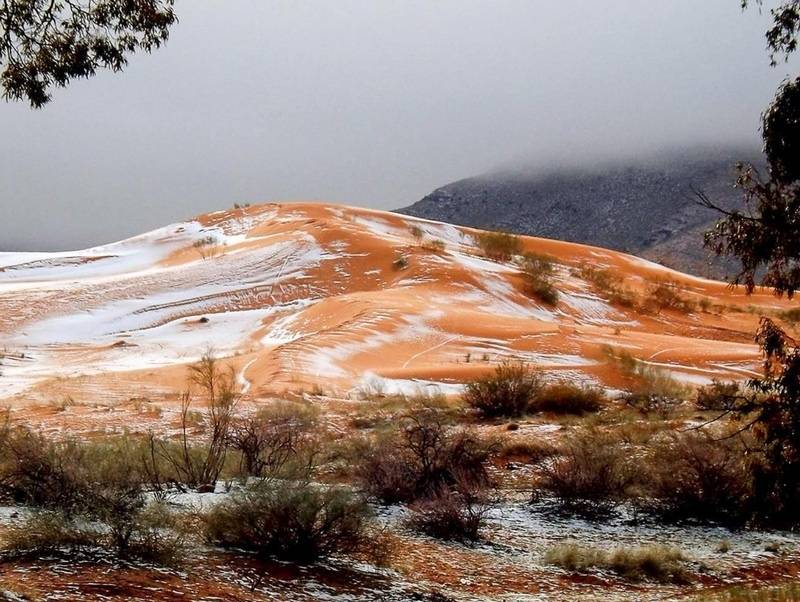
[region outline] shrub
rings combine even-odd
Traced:
[[[59,511],[47,510],[38,510],[33,512],[19,524],[13,525],[9,528],[4,538],[3,552],[5,556],[37,558],[52,555],[74,555],[96,549],[100,542],[101,535],[97,530],[86,525],[78,526],[73,518]]]
[[[562,445],[559,456],[552,462],[541,467],[541,477],[539,487],[553,495],[562,510],[589,517],[606,514],[625,497],[628,488],[632,482],[632,476],[627,461],[627,454],[622,445],[608,436],[593,430],[589,430],[569,437]]]
[[[316,414],[310,409],[297,404],[285,402],[275,404],[247,417],[237,419],[233,421],[228,438],[229,445],[240,453],[239,474],[256,478],[285,477],[300,478],[310,473],[318,450],[318,443],[313,433],[317,419]]]
[[[236,408],[241,396],[233,368],[223,371],[210,351],[205,353],[200,361],[189,368],[189,383],[200,388],[205,399],[207,407],[208,434],[202,445],[191,445],[189,441],[189,428],[192,422],[192,409],[193,397],[191,391],[187,391],[181,395],[180,436],[178,444],[152,438],[152,458],[158,456],[169,464],[180,477],[180,482],[190,486],[214,487],[223,468],[228,448],[228,439]],[[153,470],[159,465],[154,459]]]
[[[735,382],[725,382],[714,380],[712,384],[698,388],[696,394],[695,403],[699,410],[724,411],[732,407],[735,403],[743,398],[743,392],[739,383]]]
[[[634,380],[635,384],[628,393],[622,396],[623,401],[629,406],[645,414],[654,412],[667,413],[688,394],[687,388],[677,381],[666,371],[635,358],[626,351],[617,351],[607,346],[604,351],[611,362],[615,364],[622,374]]]
[[[522,249],[522,244],[519,237],[511,233],[500,231],[483,232],[478,235],[477,240],[479,246],[487,258],[497,261],[508,261],[514,256],[519,254]]]
[[[529,406],[530,412],[548,412],[558,414],[568,414],[581,415],[587,413],[596,412],[602,409],[607,400],[605,394],[599,388],[572,385],[567,383],[546,385],[536,394]]]
[[[435,253],[440,254],[444,252],[446,247],[444,241],[437,239],[431,239],[425,241],[421,246],[426,250]]]
[[[651,580],[663,583],[686,583],[688,579],[683,553],[676,549],[664,546],[647,546],[632,548],[621,548],[611,551],[579,546],[575,544],[562,544],[549,549],[545,554],[545,562],[572,572],[583,573],[596,569],[610,571],[629,581],[638,581]]]
[[[496,367],[493,374],[476,380],[466,385],[463,398],[467,405],[477,410],[486,417],[518,417],[526,412],[531,402],[540,391],[542,387],[540,376],[523,363],[512,363],[506,362]]]
[[[650,498],[644,502],[647,507],[670,519],[677,520],[692,518],[718,521],[730,524],[741,524],[746,518],[747,502],[752,492],[752,478],[746,459],[744,445],[737,439],[716,440],[706,433],[689,432],[673,435],[658,444],[651,452],[647,462]]]
[[[402,429],[381,437],[357,451],[359,460],[356,470],[356,477],[365,491],[386,503],[408,502],[428,497],[444,489],[480,489],[491,484],[485,465],[494,447],[467,430],[448,428],[443,424],[440,413],[426,409],[413,412],[406,418]]]
[[[673,281],[660,281],[650,288],[644,304],[646,309],[659,313],[664,310],[670,310],[683,313],[689,313],[695,310],[698,304],[695,301],[684,296],[681,291],[677,283]]]
[[[392,263],[392,267],[397,271],[405,270],[409,265],[409,260],[407,256],[403,254],[397,254],[395,258]]]
[[[448,490],[443,490],[428,498],[413,503],[409,508],[411,515],[407,523],[414,529],[437,539],[461,541],[477,541],[489,507],[485,499],[471,494]]]
[[[537,464],[558,454],[558,449],[552,444],[537,438],[529,437],[524,438],[520,437],[515,437],[504,442],[499,452],[499,457],[505,459],[524,459],[527,463]]]
[[[310,563],[335,553],[352,553],[363,547],[367,541],[370,524],[370,511],[365,502],[354,495],[350,490],[340,487],[328,487],[287,481],[262,483],[235,494],[212,508],[205,516],[205,536],[211,544],[251,551],[261,557]]]
[[[597,268],[583,263],[577,271],[577,275],[581,278],[593,284],[596,290],[613,304],[627,308],[632,308],[636,306],[636,295],[629,289],[625,287],[621,276],[609,269],[603,269]]]
[[[18,500],[33,507],[34,512],[17,531],[13,532],[6,549],[14,553],[45,554],[55,550],[70,553],[86,548],[101,549],[124,558],[136,557],[165,562],[176,559],[181,537],[169,529],[172,524],[171,514],[163,508],[147,503],[137,447],[127,439],[82,444],[72,441],[50,441],[25,429],[20,429],[9,439],[10,461],[4,465],[2,476],[5,489]]]
[[[531,253],[526,253],[523,258],[522,267],[527,291],[548,305],[555,306],[558,301],[558,293],[552,281],[552,278],[555,271],[553,258],[548,256]]]

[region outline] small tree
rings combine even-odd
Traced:
[[[189,368],[189,383],[199,387],[203,393],[207,406],[208,432],[203,446],[193,446],[189,438],[190,412],[193,401],[192,391],[188,390],[181,395],[181,409],[180,414],[181,432],[178,444],[174,445],[166,441],[158,441],[158,454],[169,463],[180,477],[180,481],[190,486],[205,486],[214,487],[222,470],[225,460],[229,435],[236,408],[241,396],[233,369],[222,370],[213,354],[209,351],[204,354],[200,361]]]

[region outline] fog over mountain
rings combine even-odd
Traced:
[[[499,229],[543,237],[591,244],[637,254],[674,268],[705,276],[723,277],[736,267],[712,257],[703,246],[703,234],[721,216],[699,205],[696,192],[702,191],[725,209],[741,206],[742,193],[734,188],[736,161],[747,161],[759,166],[764,162],[760,153],[755,147],[732,146],[728,147],[694,147],[661,152],[632,159],[597,162],[582,168],[547,169],[540,166],[513,168],[460,180],[436,189],[416,203],[399,211],[405,214],[487,229]]]
[[[0,249],[62,249],[98,244],[238,202],[278,199],[319,199],[380,208],[407,206],[441,184],[515,162],[549,166],[634,156],[664,147],[714,143],[757,144],[758,116],[789,69],[783,65],[771,70],[763,47],[768,11],[741,11],[736,0],[676,0],[648,4],[646,11],[637,0],[535,2],[476,0],[374,0],[232,2],[179,0],[175,6],[180,18],[166,46],[151,55],[136,56],[123,74],[106,73],[55,92],[53,103],[36,112],[21,104],[0,104]]]

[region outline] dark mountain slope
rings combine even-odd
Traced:
[[[720,261],[711,261],[702,244],[702,234],[718,217],[715,213],[698,205],[693,190],[701,189],[726,209],[741,205],[741,193],[733,187],[737,160],[761,162],[759,153],[751,149],[727,148],[666,153],[642,162],[622,163],[589,169],[527,173],[511,171],[464,179],[439,188],[418,202],[398,211],[405,214],[487,229],[503,229],[519,233],[591,244],[634,253],[678,269],[701,275],[721,277],[730,269]]]

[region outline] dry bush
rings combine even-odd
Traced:
[[[690,313],[696,310],[698,304],[694,300],[685,296],[682,290],[675,281],[659,281],[649,288],[644,303],[644,308],[655,313],[659,313],[665,310],[669,310],[682,313]]]
[[[626,497],[628,489],[633,482],[633,476],[628,460],[629,453],[621,443],[598,431],[587,430],[568,437],[561,446],[559,455],[551,463],[543,465],[540,469],[541,475],[538,485],[539,489],[553,495],[562,510],[589,517],[607,514],[611,510]]]
[[[200,388],[206,403],[207,433],[205,440],[202,444],[193,445],[190,441],[189,434],[191,423],[193,396],[190,390],[181,395],[181,431],[178,442],[165,441],[151,438],[152,448],[151,456],[166,461],[179,476],[179,483],[194,487],[214,487],[224,466],[228,447],[228,439],[236,408],[241,396],[233,369],[223,370],[210,351],[205,353],[199,362],[190,367],[189,383]],[[156,471],[159,463],[154,459],[152,469]],[[159,483],[162,479],[157,475],[152,475]]]
[[[558,454],[558,448],[549,442],[533,437],[520,437],[518,436],[503,442],[498,453],[498,457],[502,459],[523,459],[527,462],[533,464],[538,464]]]
[[[725,411],[731,408],[739,401],[743,399],[743,391],[741,385],[736,382],[725,382],[714,380],[712,384],[698,388],[696,393],[695,404],[699,410],[714,411]]]
[[[9,541],[6,550],[15,553],[45,554],[54,549],[69,553],[81,548],[101,549],[123,558],[144,558],[163,562],[172,560],[178,555],[180,536],[170,530],[171,514],[148,503],[145,493],[146,481],[138,446],[128,438],[86,443],[71,441],[51,441],[20,427],[10,434],[3,448],[4,461],[0,473],[3,488],[7,495],[36,509]],[[26,543],[24,534],[31,533]]]
[[[352,553],[364,548],[370,538],[371,514],[366,503],[346,488],[319,486],[288,481],[268,481],[236,493],[213,507],[204,517],[206,538],[210,543],[224,547],[253,551],[260,557],[301,562],[311,562],[336,554]]]
[[[496,368],[493,374],[478,379],[466,385],[463,395],[463,399],[467,405],[477,410],[485,417],[517,417],[523,415],[528,409],[531,402],[541,390],[542,384],[540,375],[521,362],[505,362]]]
[[[545,386],[535,395],[528,408],[530,412],[548,412],[556,414],[580,415],[600,411],[608,401],[602,390],[594,387],[579,386],[567,383],[558,383]]]
[[[523,256],[522,265],[522,270],[525,282],[527,292],[540,300],[547,305],[554,306],[557,304],[559,296],[553,282],[553,277],[555,272],[554,259],[549,256],[532,253],[527,253]]]
[[[572,572],[583,573],[595,570],[610,571],[627,580],[636,582],[650,580],[662,583],[675,583],[682,584],[688,582],[688,573],[685,566],[685,555],[677,549],[664,546],[647,546],[631,548],[621,548],[609,551],[567,543],[554,546],[545,553],[545,562]]]
[[[634,292],[624,286],[622,277],[618,274],[610,269],[604,269],[596,268],[587,264],[582,264],[577,271],[577,275],[581,278],[593,284],[596,291],[609,300],[612,304],[626,308],[633,308],[637,306],[637,299]]]
[[[317,425],[317,413],[312,408],[284,401],[265,408],[252,415],[233,420],[227,439],[230,446],[240,453],[239,473],[245,477],[267,478],[284,477],[302,478],[310,475],[319,447],[317,438],[314,432]]]
[[[433,253],[439,254],[444,253],[446,246],[443,240],[437,239],[430,239],[422,242],[422,248]]]
[[[672,520],[696,519],[717,521],[733,525],[743,523],[747,517],[748,500],[752,494],[752,475],[747,460],[745,447],[739,439],[732,438],[717,440],[705,432],[690,431],[686,433],[673,434],[652,447],[644,465],[648,496],[641,501],[646,508]]]
[[[362,488],[372,496],[386,503],[407,502],[427,497],[447,488],[459,488],[480,489],[491,484],[485,465],[493,449],[493,444],[481,439],[469,430],[448,427],[438,412],[428,409],[414,411],[403,420],[400,429],[378,437],[355,450],[358,458],[355,475]]]
[[[398,253],[392,262],[392,266],[394,270],[398,271],[405,270],[409,265],[409,260],[407,255],[400,253]]]
[[[507,261],[522,251],[522,242],[518,236],[507,232],[497,231],[492,232],[483,232],[478,235],[477,239],[478,245],[487,258],[497,261]]]
[[[407,522],[412,529],[438,539],[458,541],[477,541],[486,516],[489,510],[488,500],[483,496],[470,493],[468,488],[461,487],[459,491],[445,489],[427,498],[415,502],[409,506],[410,516]]]
[[[633,357],[629,352],[617,350],[606,346],[603,350],[609,361],[617,367],[622,374],[634,380],[634,386],[621,398],[627,405],[643,414],[658,413],[666,416],[673,408],[684,400],[689,393],[689,389],[677,381],[666,371]]]
[[[77,525],[73,517],[58,511],[50,510],[35,510],[19,524],[12,525],[4,536],[2,555],[7,558],[27,557],[32,558],[61,555],[70,556],[91,552],[98,549],[102,534],[94,527],[87,525]]]

